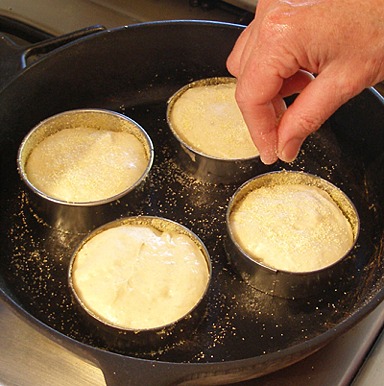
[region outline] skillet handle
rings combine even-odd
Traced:
[[[0,89],[9,81],[22,70],[45,54],[80,38],[106,30],[105,26],[95,25],[78,30],[58,37],[54,37],[28,46],[22,46],[15,43],[8,36],[0,34]]]
[[[25,49],[23,51],[21,55],[21,65],[22,69],[26,67],[31,62],[28,60],[34,61],[38,59],[39,55],[45,54],[53,50],[71,42],[86,36],[100,32],[106,30],[105,26],[99,25],[95,25],[93,26],[87,27],[67,34],[45,40],[31,45]]]
[[[135,386],[139,385],[154,386],[162,386],[179,385],[186,384],[196,386],[200,384],[210,384],[196,377],[196,367],[182,366],[176,363],[137,359],[132,357],[113,355],[109,352],[99,350],[92,353],[85,354],[88,360],[90,361],[102,371],[107,386]],[[195,379],[190,383],[185,383],[185,379]]]

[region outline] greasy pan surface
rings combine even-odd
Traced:
[[[227,260],[223,245],[227,204],[238,185],[213,185],[196,181],[179,167],[176,160],[177,146],[166,123],[166,102],[174,92],[187,83],[204,77],[226,76],[225,60],[242,28],[226,24],[199,22],[162,22],[112,30],[79,40],[47,56],[23,72],[0,93],[1,217],[1,269],[0,284],[4,297],[43,331],[80,354],[99,362],[112,383],[124,380],[133,382],[138,375],[158,384],[178,382],[189,377],[205,378],[208,384],[238,381],[279,369],[310,354],[355,324],[374,308],[384,297],[383,227],[384,109],[380,96],[371,90],[367,90],[342,108],[315,134],[305,143],[297,161],[289,165],[276,163],[270,170],[293,169],[316,174],[340,187],[355,204],[361,220],[360,236],[351,256],[353,268],[340,274],[340,282],[317,299],[285,300],[260,293],[242,282]],[[78,316],[71,299],[67,283],[68,264],[72,253],[84,235],[65,233],[49,226],[31,211],[24,186],[16,171],[17,150],[22,139],[33,126],[51,115],[74,108],[105,108],[124,113],[138,122],[152,138],[155,149],[155,161],[146,185],[146,198],[127,209],[124,200],[110,207],[117,217],[141,214],[162,216],[181,223],[197,234],[205,244],[212,258],[213,274],[206,317],[196,332],[187,332],[184,342],[155,353],[113,353]]]

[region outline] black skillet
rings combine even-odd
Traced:
[[[232,185],[213,185],[196,181],[178,166],[175,142],[168,129],[165,117],[167,99],[179,88],[189,82],[206,77],[227,75],[225,60],[243,27],[213,22],[177,21],[151,23],[109,30],[79,39],[43,57],[20,73],[0,91],[1,219],[0,247],[1,259],[0,293],[6,301],[40,331],[82,357],[101,367],[108,384],[223,384],[257,377],[280,369],[306,357],[349,329],[375,308],[384,297],[384,218],[383,214],[384,190],[384,100],[372,89],[368,89],[342,107],[319,131],[306,141],[297,161],[289,165],[276,163],[270,170],[293,169],[316,174],[327,179],[342,189],[355,204],[361,219],[360,236],[351,257],[354,261],[353,272],[340,272],[340,282],[319,297],[296,300],[286,300],[264,294],[252,289],[239,279],[226,258],[223,247],[225,211],[230,197],[238,186]],[[213,269],[212,285],[209,294],[207,315],[197,330],[186,332],[185,341],[158,352],[115,353],[78,317],[70,297],[66,278],[68,263],[72,252],[83,235],[65,233],[46,225],[30,209],[24,187],[16,171],[16,155],[21,140],[30,129],[40,121],[58,112],[83,107],[105,108],[122,112],[139,122],[151,136],[155,147],[155,161],[146,189],[146,197],[128,213],[123,202],[114,208],[116,217],[133,214],[159,215],[180,222],[200,236],[211,254]]]

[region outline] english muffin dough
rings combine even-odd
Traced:
[[[51,197],[68,202],[87,202],[105,199],[120,193],[130,187],[143,175],[148,163],[148,159],[143,145],[137,137],[127,132],[118,132],[81,127],[70,129],[65,129],[48,136],[33,149],[26,163],[26,173],[29,180],[35,187]]]
[[[169,119],[172,127],[184,143],[188,144],[194,150],[209,156],[222,159],[245,159],[257,156],[259,153],[252,140],[247,127],[244,121],[235,99],[235,83],[224,83],[222,84],[216,84],[192,87],[188,89],[177,98],[172,107]]]
[[[354,239],[351,225],[329,194],[318,187],[299,184],[295,185],[278,185],[270,187],[262,187],[250,192],[233,210],[230,216],[230,225],[235,239],[242,248],[249,256],[265,265],[278,270],[297,272],[309,272],[329,266],[344,256],[353,245]]]
[[[103,231],[90,239],[80,250],[74,262],[72,273],[74,287],[85,305],[103,320],[115,326],[133,329],[145,329],[159,327],[175,321],[187,314],[197,303],[205,292],[209,277],[207,262],[201,250],[188,236],[174,231],[161,232],[147,225],[131,225],[127,224]]]

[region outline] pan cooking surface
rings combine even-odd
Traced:
[[[220,67],[200,70],[194,61],[191,72],[169,80],[169,88],[159,82],[158,89],[150,76],[147,87],[154,89],[143,98],[132,98],[127,92],[117,88],[112,95],[90,92],[85,100],[60,96],[56,105],[47,109],[39,104],[37,115],[30,119],[27,112],[21,112],[21,119],[8,111],[13,99],[0,112],[8,126],[1,138],[2,165],[1,176],[4,186],[1,190],[0,213],[2,220],[1,245],[1,282],[4,292],[22,308],[48,326],[77,341],[108,350],[108,346],[79,317],[71,299],[67,282],[68,265],[72,252],[85,235],[66,233],[49,226],[30,208],[27,191],[16,172],[16,154],[21,139],[37,122],[48,115],[73,108],[92,107],[109,109],[123,113],[137,121],[147,132],[154,143],[155,153],[154,165],[145,185],[145,199],[128,207],[123,199],[109,208],[117,217],[140,214],[161,216],[178,222],[195,232],[206,245],[212,260],[213,271],[206,316],[196,331],[188,331],[183,341],[156,352],[120,352],[130,356],[172,362],[217,363],[265,356],[324,337],[324,343],[332,337],[326,334],[336,327],[357,322],[352,316],[371,304],[371,300],[383,289],[383,198],[382,171],[383,167],[382,142],[376,153],[361,149],[361,154],[355,151],[360,147],[360,136],[349,129],[348,120],[349,112],[340,115],[340,120],[332,119],[306,141],[297,160],[291,164],[277,163],[270,170],[302,170],[325,178],[343,190],[355,204],[361,220],[360,236],[351,255],[356,262],[356,271],[340,276],[340,282],[317,298],[288,300],[270,296],[251,288],[241,280],[228,261],[223,246],[225,231],[225,215],[229,199],[239,185],[216,185],[197,181],[180,167],[177,161],[177,145],[166,123],[166,101],[179,88],[190,81],[209,76],[225,76],[225,60]],[[58,55],[60,62],[65,58],[65,50]],[[229,49],[237,35],[228,43]],[[87,93],[79,90],[79,95],[83,96]],[[46,102],[47,98],[41,95],[40,99]],[[224,48],[222,58],[228,54]],[[64,103],[62,97],[71,100]],[[57,62],[53,61],[51,69]]]
[[[203,322],[195,333],[188,332],[185,341],[156,353],[137,352],[134,356],[167,361],[226,361],[258,356],[278,350],[312,338],[333,327],[350,315],[368,294],[375,282],[375,259],[371,259],[371,267],[364,256],[376,256],[375,245],[368,240],[358,246],[356,254],[361,261],[361,281],[350,278],[341,278],[340,286],[325,294],[322,299],[286,300],[270,296],[253,289],[241,281],[227,260],[223,246],[223,239],[225,232],[225,215],[228,201],[238,185],[214,185],[197,181],[182,170],[175,157],[177,147],[164,119],[165,103],[151,105],[135,106],[123,111],[144,126],[153,140],[156,151],[155,163],[146,185],[147,197],[144,201],[137,203],[135,210],[128,211],[123,198],[118,205],[110,206],[117,216],[143,214],[156,215],[172,219],[186,226],[199,235],[209,250],[213,265],[213,275],[207,314]],[[24,186],[17,179],[12,190],[11,198],[3,211],[6,222],[8,248],[6,277],[16,296],[26,309],[45,323],[64,334],[88,344],[109,349],[81,320],[72,304],[67,284],[68,263],[73,250],[85,235],[65,233],[49,226],[30,208]],[[325,127],[306,143],[296,163],[289,165],[290,169],[312,172],[337,183],[353,200],[358,207],[362,223],[362,233],[374,231],[376,202],[367,203],[365,192],[358,191],[365,181],[356,181],[356,167],[351,159],[341,159],[337,148],[331,141],[335,139]],[[288,165],[279,165],[272,170],[280,170]],[[347,284],[351,284],[354,290],[349,290]],[[327,160],[326,166],[318,164]],[[335,154],[329,154],[332,147]],[[117,106],[104,106],[112,109]]]

